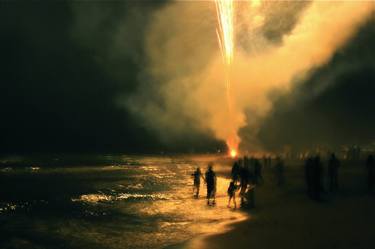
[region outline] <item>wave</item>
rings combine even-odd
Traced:
[[[82,195],[77,198],[72,198],[71,201],[76,202],[92,203],[94,204],[104,202],[110,202],[124,200],[169,200],[170,196],[166,194],[144,194],[132,193],[134,194],[126,193],[122,193],[115,195],[106,194],[102,193],[97,193],[99,194],[86,194]]]

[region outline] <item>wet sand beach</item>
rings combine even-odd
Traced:
[[[205,172],[208,161],[215,159],[211,157],[195,158],[180,156],[120,156],[93,157],[55,160],[45,159],[23,159],[0,168],[0,249],[32,249],[37,248],[60,249],[64,248],[75,249],[135,249],[162,248],[181,243],[203,234],[211,234],[222,229],[222,225],[246,217],[246,213],[239,211],[234,212],[226,207],[226,190],[229,180],[218,174],[217,206],[206,206],[205,185],[201,184],[201,194],[199,199],[193,198],[192,186],[193,180],[191,175],[198,164]],[[217,164],[218,171],[222,168]]]
[[[366,177],[363,162],[353,163],[344,162],[339,172],[340,190],[335,194],[325,192],[321,201],[311,200],[306,194],[302,161],[285,162],[285,185],[280,187],[275,184],[273,168],[263,168],[264,184],[256,187],[256,206],[252,210],[227,208],[228,197],[226,191],[229,183],[230,161],[215,157],[175,157],[122,156],[109,158],[94,166],[63,166],[62,162],[57,166],[40,163],[21,163],[17,166],[3,167],[0,173],[0,183],[1,203],[0,210],[1,231],[0,248],[15,249],[47,248],[56,249],[64,248],[81,249],[93,248],[102,249],[160,248],[175,249],[256,248],[263,249],[284,248],[371,249],[375,243],[375,198],[366,192]],[[211,160],[215,163],[214,168],[218,177],[217,201],[215,206],[206,206],[205,186],[202,182],[199,200],[193,198],[191,174],[197,166],[201,166],[203,173]],[[237,203],[241,202],[237,196]]]
[[[286,185],[279,189],[270,181],[271,177],[270,172],[266,173],[266,184],[257,188],[256,197],[256,208],[248,211],[249,219],[230,225],[227,232],[198,238],[186,244],[183,248],[198,249],[251,248],[255,249],[282,248],[289,249],[293,248],[314,249],[369,249],[375,247],[375,200],[374,196],[367,194],[365,188],[365,175],[360,164],[344,165],[340,173],[341,187],[339,192],[335,195],[326,193],[321,202],[313,201],[307,197],[304,187],[304,180],[301,168],[296,165],[286,170]]]

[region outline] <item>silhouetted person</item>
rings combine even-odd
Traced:
[[[285,182],[284,175],[284,164],[283,160],[279,157],[276,159],[275,170],[276,182],[278,186],[282,186]]]
[[[239,174],[240,180],[240,191],[241,201],[241,205],[243,205],[245,201],[244,202],[245,194],[247,190],[249,179],[249,172],[250,174],[248,167],[244,166],[243,165],[240,169],[240,176]]]
[[[256,177],[254,172],[249,171],[248,178],[248,182],[247,189],[245,195],[245,199],[246,201],[245,206],[248,208],[254,208],[255,206],[255,196],[256,180],[257,182]],[[254,160],[253,163],[255,162]]]
[[[313,159],[313,164],[314,168],[313,173],[313,187],[314,197],[316,200],[320,200],[321,198],[321,194],[323,190],[322,180],[323,172],[323,166],[320,160],[320,158],[321,157],[317,156]]]
[[[205,174],[205,179],[207,186],[207,204],[209,205],[211,204],[210,202],[212,198],[212,204],[215,204],[216,190],[216,181],[217,181],[215,172],[213,170],[212,164],[209,164],[208,169]]]
[[[204,179],[203,175],[199,167],[197,167],[195,171],[192,175],[194,179],[193,193],[196,198],[200,197],[199,196],[200,188],[200,181],[201,177],[204,181]]]
[[[228,204],[227,206],[230,207],[231,200],[233,200],[235,210],[237,208],[236,199],[236,195],[237,187],[234,181],[231,181],[227,191],[229,197]]]
[[[264,155],[262,159],[263,163],[263,165],[266,169],[268,166],[268,158],[265,156]]]
[[[240,170],[242,166],[243,167],[246,163],[247,165],[247,160],[245,156],[244,159],[238,159],[238,162],[237,160]]]
[[[271,161],[271,159],[272,161],[271,156],[265,156],[263,160],[264,162],[263,166],[265,167],[263,168],[270,168],[272,167],[271,163],[272,165]]]
[[[368,181],[368,189],[371,193],[372,192],[374,191],[375,179],[375,164],[374,157],[373,155],[369,155],[366,162],[367,171]]]
[[[338,187],[338,169],[340,166],[340,161],[336,158],[335,154],[332,154],[329,160],[328,165],[328,172],[329,188],[330,192],[333,192],[337,191]]]
[[[262,166],[258,159],[254,159],[253,164],[254,162],[254,176],[255,184],[258,184],[263,183],[262,170]]]
[[[250,182],[250,183],[247,190],[246,195],[246,202],[247,200],[246,206],[249,208],[254,208],[255,206],[255,192],[256,184],[254,182]]]
[[[307,188],[307,192],[309,197],[313,198],[314,194],[314,171],[314,163],[312,158],[310,156],[305,162],[305,179]]]
[[[232,180],[236,183],[239,179],[240,169],[240,165],[238,161],[235,161],[232,167],[231,174]]]

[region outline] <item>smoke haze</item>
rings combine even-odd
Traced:
[[[343,144],[366,144],[374,141],[374,103],[375,61],[373,54],[375,47],[375,22],[373,1],[337,1],[333,2],[315,1],[236,1],[234,64],[231,71],[233,116],[228,114],[223,64],[216,35],[217,21],[214,1],[151,1],[89,1],[79,2],[63,1],[22,3],[17,1],[2,2],[0,10],[0,80],[1,84],[0,99],[0,153],[59,152],[114,152],[153,153],[162,151],[181,152],[206,152],[224,148],[232,129],[236,129],[242,151],[278,151],[286,145],[304,148],[321,144],[336,146]]]
[[[237,43],[231,75],[234,112],[230,119],[227,111],[224,80],[224,69],[215,33],[217,23],[214,2],[198,2],[190,3],[177,1],[168,4],[154,13],[152,22],[148,28],[145,38],[147,69],[142,72],[142,80],[137,93],[127,101],[127,106],[144,121],[149,129],[157,132],[162,140],[168,143],[180,140],[184,133],[194,130],[212,134],[217,138],[225,141],[229,138],[232,126],[237,131],[246,126],[246,132],[242,132],[242,150],[259,150],[263,147],[258,138],[258,133],[263,121],[273,108],[273,103],[275,96],[293,91],[294,87],[309,78],[311,70],[327,63],[334,53],[353,37],[356,31],[369,17],[373,13],[374,2],[336,2],[332,4],[318,1],[310,3],[278,2],[267,2],[256,6],[250,2],[237,2],[236,31]]]

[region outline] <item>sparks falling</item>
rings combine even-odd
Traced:
[[[225,67],[225,82],[227,99],[227,103],[229,116],[229,120],[233,120],[232,109],[231,84],[231,80],[230,73],[234,55],[234,0],[215,0],[216,6],[218,22],[218,26],[216,30],[219,44],[223,60]],[[238,141],[234,127],[232,127],[230,132],[231,136],[227,138],[227,145],[231,156],[235,157],[237,154]]]
[[[233,0],[216,0],[217,13],[218,17],[218,24],[217,33],[218,39],[224,62],[228,68],[232,64],[234,52],[234,33],[233,29],[234,25],[234,7]]]

